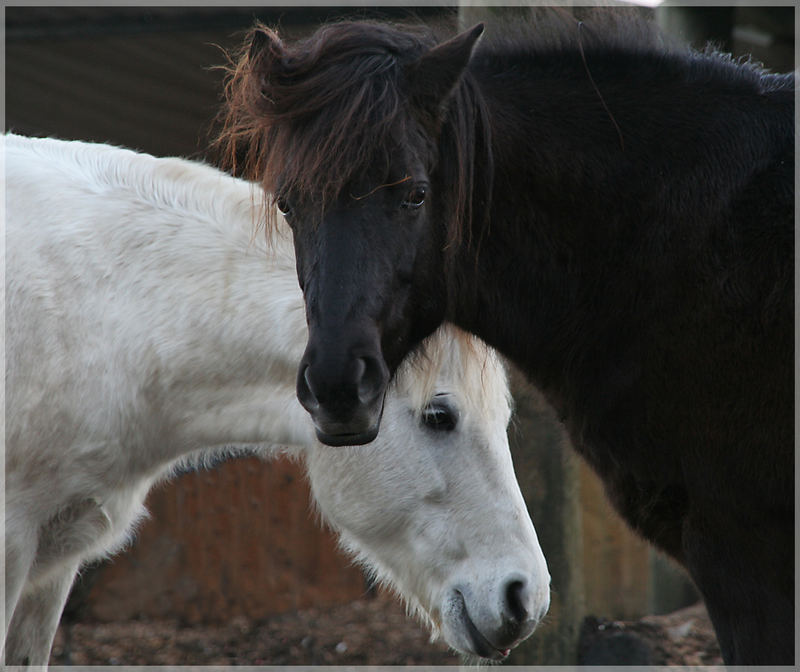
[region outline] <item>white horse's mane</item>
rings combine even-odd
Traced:
[[[159,158],[124,148],[101,144],[40,140],[36,141],[22,136],[5,135],[6,150],[24,146],[26,151],[39,155],[53,164],[59,164],[68,172],[80,171],[86,179],[85,183],[99,189],[127,189],[143,201],[159,206],[193,214],[211,222],[220,223],[230,220],[232,216],[253,218],[263,215],[263,205],[257,205],[256,195],[262,193],[259,187],[229,176],[212,167],[199,162],[175,157]]]

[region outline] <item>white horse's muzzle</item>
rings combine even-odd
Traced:
[[[549,608],[549,577],[543,582],[514,571],[482,595],[467,583],[461,583],[450,588],[447,592],[441,608],[441,632],[448,645],[460,652],[492,660],[501,660],[507,657],[512,649],[531,635]]]

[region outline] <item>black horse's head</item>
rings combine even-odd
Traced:
[[[323,27],[308,40],[285,46],[274,32],[262,26],[256,27],[229,83],[225,132],[231,157],[246,157],[246,173],[261,180],[293,230],[299,281],[305,297],[310,338],[297,375],[297,397],[313,417],[319,438],[332,446],[370,442],[378,432],[387,383],[404,356],[444,319],[448,305],[444,276],[447,248],[460,228],[447,225],[467,218],[474,171],[474,137],[481,122],[472,111],[452,115],[452,99],[465,95],[464,72],[482,25],[439,44],[428,31],[399,29],[376,23],[340,23]],[[440,162],[443,150],[453,155]]]

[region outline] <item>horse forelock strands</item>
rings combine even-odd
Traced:
[[[439,378],[444,367],[449,367],[448,376],[458,380],[459,390],[466,402],[465,407],[475,409],[485,418],[491,413],[510,409],[512,401],[509,396],[504,363],[498,353],[477,337],[449,323],[444,323],[439,329],[423,341],[407,358],[408,366],[401,366],[391,384],[412,399],[411,405],[418,413],[422,412],[438,387]]]
[[[342,22],[324,26],[310,37],[290,45],[281,44],[275,32],[260,24],[252,29],[244,46],[229,69],[225,89],[222,129],[215,143],[221,151],[225,167],[253,180],[261,181],[266,189],[277,196],[293,189],[314,194],[324,201],[334,199],[357,171],[376,159],[375,148],[388,146],[389,135],[400,117],[402,100],[399,87],[403,64],[412,60],[434,43],[431,32],[419,27],[401,29],[371,22]]]
[[[473,240],[471,233],[475,230],[486,233],[489,219],[494,172],[489,112],[475,80],[466,72],[454,93],[442,129],[440,140],[440,152],[449,154],[454,160],[441,162],[439,181],[444,205],[439,211],[445,213],[447,234],[445,259],[449,269],[453,260],[453,254],[464,241],[468,247],[479,249],[481,239]]]

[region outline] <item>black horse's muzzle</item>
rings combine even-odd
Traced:
[[[368,346],[350,348],[347,354],[337,354],[335,350],[326,349],[324,359],[319,348],[310,340],[299,367],[296,386],[298,398],[301,404],[311,415],[318,439],[323,443],[332,446],[359,445],[371,442],[377,436],[383,411],[385,393],[389,380],[389,370],[376,348]]]

